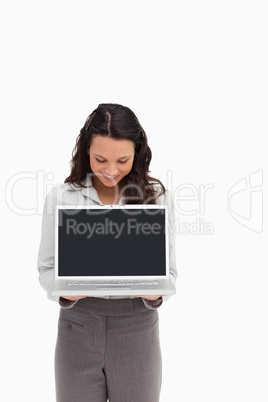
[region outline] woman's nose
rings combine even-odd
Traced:
[[[115,176],[119,174],[120,167],[119,167],[117,162],[115,161],[113,162],[109,161],[111,162],[106,161],[105,165],[103,167],[102,171],[103,173],[108,175],[109,176]]]
[[[118,173],[118,169],[114,167],[114,168],[112,167],[110,168],[106,168],[104,172],[106,174],[110,176],[116,176]]]
[[[109,171],[109,172],[106,171],[103,173],[109,176],[114,176],[118,175],[118,172],[113,171]]]

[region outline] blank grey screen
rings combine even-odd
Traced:
[[[118,209],[105,210],[73,209],[66,209],[58,210],[58,276],[131,276],[135,275],[144,276],[164,276],[166,272],[165,225],[165,209],[148,209],[148,213],[143,209],[128,209],[126,207],[122,210]]]

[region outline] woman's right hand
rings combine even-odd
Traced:
[[[64,298],[68,300],[75,301],[82,299],[83,298],[89,297],[87,296],[62,296],[60,297]]]

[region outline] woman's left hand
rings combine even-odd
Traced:
[[[148,300],[155,300],[161,297],[162,296],[164,295],[159,295],[157,296],[153,295],[149,295],[147,296],[133,296],[136,297],[140,297],[144,298]]]

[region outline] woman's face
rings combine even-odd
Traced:
[[[90,165],[93,172],[96,176],[96,180],[99,180],[99,185],[101,183],[107,187],[113,187],[123,179],[132,169],[135,151],[133,142],[129,140],[119,140],[112,138],[99,135],[95,135],[92,140],[88,153],[90,157]]]

